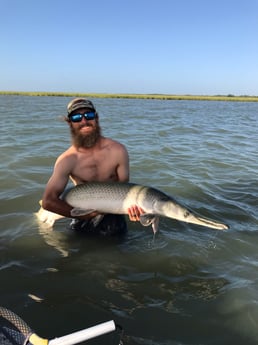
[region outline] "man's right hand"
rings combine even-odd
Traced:
[[[145,213],[143,209],[135,205],[131,206],[128,210],[129,219],[132,221],[140,221],[140,216]]]

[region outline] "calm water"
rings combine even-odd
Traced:
[[[127,145],[131,162],[131,181],[149,185],[161,189],[203,215],[216,218],[230,225],[230,230],[225,232],[208,229],[167,219],[161,219],[160,232],[153,245],[151,228],[144,228],[139,224],[129,223],[128,237],[120,241],[92,239],[75,234],[67,229],[67,220],[59,221],[52,232],[47,232],[36,220],[34,215],[56,158],[71,143],[67,125],[61,118],[70,97],[38,97],[0,96],[1,127],[0,225],[0,304],[20,315],[39,335],[49,338],[59,336],[112,319],[123,326],[125,333],[124,344],[186,345],[258,344],[258,190],[257,167],[258,155],[257,151],[258,103],[99,99],[93,100],[99,112],[103,134],[118,140]],[[118,344],[115,333],[91,341],[86,344]],[[33,296],[40,298],[40,303]]]

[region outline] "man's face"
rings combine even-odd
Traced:
[[[70,122],[70,127],[73,143],[77,148],[81,147],[88,148],[93,147],[99,138],[101,134],[101,129],[99,125],[98,119],[97,115],[94,119],[90,120],[88,120],[84,116],[80,122]],[[83,114],[92,112],[92,110],[86,108],[82,108],[77,110],[72,113],[75,114]]]

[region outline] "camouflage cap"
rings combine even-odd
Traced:
[[[92,102],[91,101],[84,98],[75,98],[68,103],[67,108],[68,116],[74,111],[78,109],[85,108],[89,109],[95,112],[96,112],[96,110]]]

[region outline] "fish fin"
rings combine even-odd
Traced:
[[[156,215],[154,214],[149,214],[145,213],[145,214],[140,215],[140,223],[144,226],[148,226],[152,224],[153,224],[154,220],[155,222]]]
[[[96,210],[92,209],[88,209],[88,210],[80,208],[73,208],[70,213],[72,217],[73,216],[80,216],[87,215],[93,212],[96,212]]]
[[[159,218],[154,214],[144,214],[140,216],[140,221],[143,226],[147,226],[152,225],[152,227],[154,235],[158,232]]]
[[[103,214],[100,214],[96,216],[91,219],[91,221],[95,227],[99,225],[102,220],[104,216]]]
[[[155,217],[154,221],[152,223],[152,227],[154,235],[153,239],[154,241],[155,235],[158,231],[159,219],[159,217]]]
[[[64,218],[64,217],[60,215],[46,210],[45,210],[42,206],[36,214],[35,212],[35,214],[37,218],[40,222],[44,223],[50,227],[51,227],[54,225],[55,221],[59,219]]]

